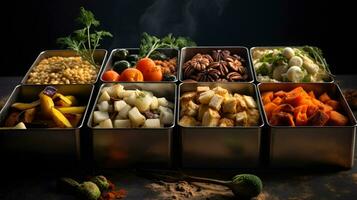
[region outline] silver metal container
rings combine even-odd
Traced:
[[[212,87],[220,86],[234,93],[244,94],[252,96],[257,102],[260,115],[260,122],[258,126],[244,127],[240,126],[223,128],[221,127],[184,127],[179,125],[181,139],[182,163],[183,168],[257,168],[260,164],[261,137],[262,129],[264,124],[262,119],[261,107],[258,100],[258,96],[256,86],[251,83],[181,83],[179,90],[180,97],[185,92],[192,91],[196,91],[197,86],[208,86]],[[178,120],[180,119],[178,114]]]
[[[339,87],[333,83],[262,83],[258,85],[260,95],[267,91],[273,91],[275,92],[280,90],[289,91],[299,86],[303,87],[307,91],[313,91],[318,96],[325,92],[333,99],[339,101],[344,111],[344,114],[351,120],[347,126],[326,126],[322,127],[310,126],[300,126],[296,127],[280,126],[273,126],[269,124],[265,111],[264,112],[265,119],[269,128],[270,156],[270,166],[274,168],[287,167],[297,168],[326,166],[335,167],[351,168],[353,165],[354,157],[356,122],[352,112],[343,96]]]
[[[102,72],[100,76],[101,81],[107,83],[109,83],[109,81],[105,81],[102,77],[105,72],[113,68],[114,62],[113,58],[115,53],[119,50],[121,49],[125,49],[129,51],[129,54],[139,54],[139,48],[120,48],[118,49],[113,49],[110,55]],[[158,81],[163,83],[176,82],[178,81],[179,67],[179,59],[180,51],[176,49],[168,48],[161,48],[156,51],[163,53],[170,58],[174,58],[175,57],[177,58],[176,67],[176,80],[174,81]],[[145,81],[145,82],[149,82],[149,81]],[[154,82],[152,81],[150,81],[150,82]]]
[[[246,61],[244,67],[247,67],[246,68],[248,75],[248,79],[240,82],[252,82],[254,81],[252,67],[249,56],[248,50],[246,47],[240,46],[199,46],[197,47],[186,47],[182,48],[181,52],[180,61],[180,66],[179,70],[180,72],[179,76],[181,82],[184,82],[183,71],[182,72],[184,63],[191,59],[194,56],[198,53],[205,54],[211,54],[213,50],[219,50],[217,49],[225,50],[229,50],[232,54],[236,54],[241,57]]]
[[[82,127],[85,116],[89,108],[87,107],[82,118],[77,127],[73,128],[34,128],[22,129],[0,128],[0,154],[2,158],[2,162],[7,163],[4,161],[25,161],[47,163],[45,164],[61,163],[65,165],[69,162],[77,162],[80,158],[80,128]],[[12,104],[16,102],[31,102],[38,99],[38,94],[47,86],[40,86],[20,85],[15,88],[0,115],[0,122],[3,123],[10,111]],[[77,97],[80,105],[86,105],[89,103],[93,90],[94,86],[90,85],[57,85],[56,87],[61,94],[68,95],[73,95]]]
[[[92,133],[93,141],[93,157],[95,166],[99,168],[120,168],[137,166],[142,167],[170,167],[172,162],[172,139],[173,129],[175,125],[175,118],[171,127],[167,127],[154,129],[148,128],[112,128],[108,129],[98,128],[94,128],[92,125],[93,112],[95,111],[100,92],[99,93],[87,124]],[[131,83],[120,83],[126,89],[137,89],[151,91],[156,97],[164,97],[176,104],[176,87],[175,83]],[[100,90],[104,87],[112,84],[108,83],[101,86]],[[176,118],[176,108],[173,108],[174,115]]]
[[[250,48],[250,52],[248,53],[251,55],[249,55],[252,68],[252,69],[254,76],[256,82],[259,83],[263,83],[258,80],[258,77],[256,73],[253,61],[253,54],[255,50],[270,50],[278,48],[284,48],[289,46],[258,46],[260,47],[254,47]],[[333,83],[334,81],[334,79],[331,75],[329,78],[329,82],[328,80],[327,83]],[[290,46],[292,48],[298,48],[303,46]]]
[[[78,54],[73,50],[45,50],[47,51],[42,51],[38,56],[24,77],[21,83],[23,85],[35,85],[27,83],[28,78],[34,67],[35,67],[44,59],[56,56],[67,57],[78,56]],[[107,55],[107,50],[101,49],[97,49],[94,54],[94,58],[97,63],[100,63],[100,69],[96,78],[96,81],[92,83],[87,83],[90,84],[94,84],[98,82],[99,78],[99,77],[104,66]]]

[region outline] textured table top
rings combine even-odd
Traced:
[[[309,170],[275,170],[265,169],[249,171],[260,176],[264,184],[264,192],[257,198],[263,200],[280,200],[317,199],[321,200],[326,199],[354,200],[357,199],[357,158],[355,153],[355,165],[352,169],[343,171]],[[20,171],[15,174],[4,170],[0,172],[2,178],[0,181],[0,199],[7,200],[18,199],[25,200],[29,199],[44,200],[51,200],[74,199],[74,197],[57,193],[55,189],[55,181],[58,177],[71,174],[68,172],[48,171],[44,171],[33,173],[24,166],[19,166]],[[134,171],[126,170],[119,170],[102,172],[120,187],[128,190],[128,195],[126,199],[160,199],[157,193],[149,189],[148,185],[152,183],[150,180],[137,176]],[[228,179],[237,173],[241,173],[246,171],[217,171],[198,170],[186,172],[190,174],[223,179]],[[15,86],[22,80],[18,77],[2,77],[0,80],[0,96],[5,96],[10,93]],[[357,88],[357,76],[353,75],[345,75],[343,76],[338,76],[336,82],[343,88]],[[225,195],[216,195],[204,197],[200,196],[192,197],[188,199],[232,199],[232,195],[229,193]]]

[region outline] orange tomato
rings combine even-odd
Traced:
[[[125,70],[121,73],[119,81],[132,82],[139,82],[144,81],[144,79],[143,74],[137,69],[133,68],[129,68]]]
[[[120,77],[120,75],[116,72],[113,70],[109,70],[107,71],[102,75],[102,79],[105,81],[119,81]]]
[[[152,59],[148,58],[142,58],[137,62],[136,69],[140,70],[142,72],[145,81],[161,81],[163,77],[161,69],[158,65],[157,67],[155,63]]]

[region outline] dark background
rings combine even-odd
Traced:
[[[102,48],[109,50],[119,47],[138,47],[140,34],[144,31],[161,36],[171,32],[177,35],[189,36],[202,46],[209,45],[242,45],[248,47],[266,45],[315,45],[322,49],[333,72],[337,74],[357,72],[354,60],[354,51],[348,49],[356,43],[355,35],[357,35],[355,30],[356,20],[354,6],[350,3],[342,1],[277,0],[273,1],[265,1],[251,0],[247,1],[237,0],[101,0],[70,0],[50,1],[38,0],[36,1],[13,1],[5,3],[1,6],[2,32],[2,42],[5,52],[1,53],[2,59],[0,76],[8,76],[12,75],[21,76],[25,74],[27,70],[40,52],[47,49],[60,49],[56,42],[56,38],[70,34],[77,27],[74,21],[78,14],[80,5],[92,11],[101,22],[103,28],[113,33],[115,37],[104,42]]]

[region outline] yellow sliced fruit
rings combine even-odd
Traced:
[[[54,107],[54,103],[51,97],[48,96],[42,93],[40,95],[41,110],[44,116],[44,117],[49,118],[51,118],[52,113],[51,109]]]
[[[25,110],[30,109],[36,107],[40,105],[40,100],[36,100],[36,101],[29,103],[20,103],[20,102],[12,104],[11,107],[16,108],[18,110]]]
[[[56,107],[58,110],[64,114],[81,114],[85,111],[86,107],[84,106],[80,106],[76,107]]]
[[[76,97],[70,95],[66,96],[64,96],[72,102],[72,105],[70,106],[74,106],[78,105],[78,101]]]
[[[56,93],[53,97],[52,99],[55,101],[55,105],[58,106],[63,106],[67,107],[72,105],[72,101],[70,99],[63,95],[59,93]]]
[[[68,119],[58,110],[54,107],[53,106],[51,110],[52,116],[52,118],[56,124],[59,128],[72,128],[72,125]]]

